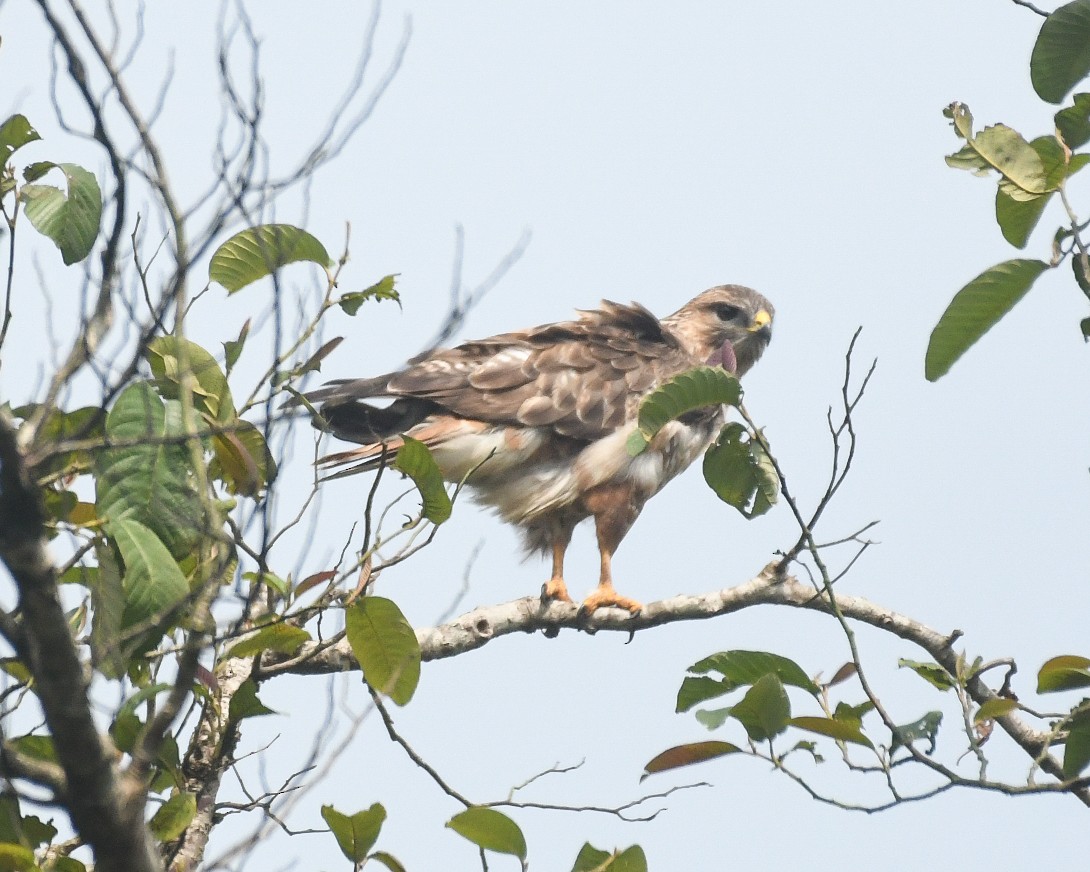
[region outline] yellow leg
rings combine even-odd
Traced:
[[[598,589],[584,600],[580,607],[581,612],[591,613],[596,609],[609,606],[621,608],[635,614],[642,610],[642,604],[635,600],[617,594],[613,585],[611,573],[611,551],[602,547],[601,554],[601,573]]]
[[[552,551],[552,577],[542,586],[541,597],[543,601],[555,600],[565,602],[572,602],[563,577],[563,566],[565,554],[569,539],[558,537],[553,540]]]

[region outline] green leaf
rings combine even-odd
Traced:
[[[230,493],[253,497],[258,495],[267,484],[274,479],[277,473],[277,468],[262,431],[247,421],[237,418],[228,425],[229,429],[212,436],[213,460],[208,469],[211,478],[224,481]]]
[[[690,667],[688,671],[699,674],[704,674],[714,671],[720,672],[726,680],[736,687],[753,684],[766,675],[775,675],[784,684],[798,687],[813,695],[818,695],[819,689],[793,660],[772,653],[743,650],[731,650],[710,655]]]
[[[269,650],[289,655],[293,654],[312,636],[305,629],[281,622],[277,622],[264,627],[248,638],[238,642],[224,656],[242,658],[251,657]]]
[[[368,859],[382,864],[391,872],[406,872],[405,867],[393,856],[385,852],[380,851],[371,855]]]
[[[1031,54],[1030,71],[1033,88],[1041,99],[1054,104],[1061,102],[1069,91],[1090,72],[1090,0],[1075,0],[1056,9],[1044,21]]]
[[[1080,320],[1080,327],[1084,340],[1085,341],[1090,342],[1090,317]]]
[[[1007,242],[1019,249],[1025,248],[1031,234],[1049,201],[1051,194],[1034,197],[1028,200],[1017,200],[1004,191],[1001,185],[997,188],[995,208],[996,218],[1002,233]]]
[[[12,793],[2,793],[0,797],[0,842],[18,844],[22,845],[33,850],[41,845],[50,843],[58,832],[57,828],[33,815],[22,816],[17,797]]]
[[[1019,259],[1004,262],[988,269],[975,278],[957,293],[939,320],[931,335],[925,358],[925,376],[930,381],[935,381],[947,373],[953,364],[1027,293],[1035,280],[1048,268],[1048,264],[1038,260]]]
[[[640,453],[666,423],[696,410],[724,405],[738,405],[742,396],[742,390],[737,378],[721,367],[704,366],[682,373],[668,380],[646,395],[641,401],[638,414],[638,432],[641,438],[631,437],[628,445],[629,453],[634,455]]]
[[[967,105],[959,102],[953,102],[946,107],[943,111],[943,115],[947,118],[951,119],[955,131],[959,138],[968,139],[972,137],[973,119],[972,113]]]
[[[182,791],[175,793],[158,809],[149,822],[149,828],[154,837],[161,842],[167,842],[175,840],[183,834],[196,815],[197,807],[197,799],[195,794]]]
[[[785,729],[791,717],[789,700],[782,682],[775,674],[767,674],[754,683],[740,702],[731,708],[731,715],[741,723],[750,739],[756,742],[770,739]]]
[[[779,479],[771,460],[760,441],[752,437],[743,425],[732,421],[722,429],[716,441],[704,454],[703,473],[706,481],[720,499],[737,509],[744,517],[751,519],[765,513],[779,500]]]
[[[732,743],[721,741],[703,741],[672,747],[657,755],[645,765],[641,780],[652,774],[698,763],[735,753],[740,753],[741,749]]]
[[[234,235],[220,246],[212,256],[209,269],[209,277],[233,293],[291,263],[305,261],[314,263],[326,270],[333,262],[323,245],[313,236],[300,228],[284,224],[269,224],[250,228]]]
[[[1069,779],[1077,777],[1090,763],[1090,713],[1083,711],[1076,715],[1069,724],[1062,767],[1064,777]]]
[[[943,667],[936,663],[915,661],[902,658],[898,660],[898,667],[910,669],[926,681],[941,691],[949,690],[955,686],[955,681]]]
[[[19,198],[24,204],[25,214],[35,228],[53,241],[61,252],[65,266],[81,261],[91,252],[99,230],[102,207],[101,193],[97,180],[93,174],[75,164],[63,163],[55,165],[65,174],[68,194],[50,185],[26,184],[19,190]]]
[[[631,846],[623,851],[615,851],[611,854],[593,847],[586,842],[577,857],[571,872],[647,872],[647,864],[645,855],[641,847],[637,845]]]
[[[375,284],[361,291],[347,293],[341,296],[337,302],[345,313],[354,317],[363,304],[370,299],[380,300],[392,300],[400,304],[400,297],[395,288],[397,274],[385,277]]]
[[[422,497],[423,505],[423,517],[437,525],[447,520],[452,512],[452,503],[446,491],[442,474],[426,444],[405,435],[404,443],[396,454],[393,465],[398,470],[412,479]]]
[[[322,816],[333,833],[343,854],[353,863],[362,863],[377,840],[386,817],[386,811],[381,804],[375,803],[370,808],[351,815],[345,815],[329,805],[322,806],[321,811]]]
[[[39,868],[36,863],[34,854],[30,849],[18,844],[0,843],[0,872],[34,872]]]
[[[843,723],[850,723],[857,727],[861,727],[862,719],[866,714],[875,709],[874,704],[868,700],[857,705],[853,706],[843,702],[839,702],[834,710],[834,719]]]
[[[225,356],[225,366],[226,374],[229,375],[240,356],[248,336],[251,324],[251,319],[247,319],[241,328],[237,339],[222,342]]]
[[[998,698],[988,700],[982,704],[974,716],[974,722],[979,723],[1005,716],[1018,708],[1018,703],[1016,699],[1002,698]]]
[[[229,719],[236,723],[246,718],[262,716],[279,713],[264,705],[257,696],[257,689],[256,682],[250,677],[241,685],[232,697],[229,708]]]
[[[126,659],[120,646],[123,616],[125,607],[125,593],[120,570],[113,549],[103,544],[96,546],[95,550],[98,561],[98,572],[85,576],[91,595],[94,616],[90,637],[92,662],[107,679],[118,679],[125,675]]]
[[[182,380],[188,375],[195,407],[216,421],[223,423],[234,421],[237,417],[228,383],[218,363],[210,353],[194,342],[171,335],[164,335],[151,340],[147,345],[147,358],[159,391],[165,399],[179,400]]]
[[[1037,692],[1042,693],[1058,692],[1090,686],[1090,659],[1075,655],[1064,655],[1049,659],[1039,670]]]
[[[81,862],[71,857],[63,856],[52,860],[50,864],[45,868],[44,872],[88,872],[87,867]]]
[[[837,741],[858,744],[866,747],[873,748],[873,744],[861,731],[857,725],[831,718],[806,716],[799,716],[790,719],[789,725],[811,732],[826,736]]]
[[[1071,263],[1074,276],[1077,284],[1087,297],[1090,298],[1090,257],[1084,255],[1076,250],[1071,254]]]
[[[37,131],[33,128],[25,116],[18,114],[14,114],[5,120],[0,127],[0,166],[6,165],[11,156],[21,147],[33,141],[42,139]]]
[[[928,753],[933,753],[936,745],[937,733],[941,724],[943,714],[939,711],[931,711],[912,723],[894,727],[891,746],[891,753],[901,746],[905,746],[922,739],[927,739],[930,743]]]
[[[492,808],[476,806],[467,809],[451,818],[445,825],[482,849],[517,856],[522,860],[526,859],[526,843],[522,832],[516,823],[507,816]]]
[[[125,605],[122,622],[123,628],[148,622],[161,623],[185,600],[189,592],[189,585],[169,551],[153,531],[133,519],[119,518],[109,522],[106,528],[110,539],[117,545],[124,567],[122,579],[125,593]]]
[[[394,601],[379,597],[364,596],[346,609],[346,630],[348,641],[361,667],[365,681],[373,688],[389,696],[397,705],[402,706],[410,701],[420,680],[420,648],[414,631]]]
[[[1066,145],[1072,150],[1080,147],[1090,141],[1090,93],[1078,93],[1073,96],[1073,105],[1057,112],[1054,117],[1056,126]]]
[[[98,515],[108,521],[131,517],[153,530],[176,558],[190,556],[207,523],[204,508],[192,483],[189,453],[183,444],[153,444],[169,436],[165,406],[148,382],[137,382],[125,389],[115,403],[106,420],[106,436],[114,443],[145,441],[149,443],[109,449],[98,453],[95,462]]]
[[[17,737],[11,740],[12,746],[20,753],[41,761],[52,763],[59,763],[52,736],[33,734],[26,735]]]
[[[679,713],[684,712],[705,701],[722,696],[736,689],[739,685],[729,681],[719,680],[704,676],[686,676],[683,681],[678,693],[675,711]]]
[[[694,716],[698,722],[710,731],[720,728],[730,718],[732,710],[730,706],[725,708],[710,710],[699,710],[695,712]]]

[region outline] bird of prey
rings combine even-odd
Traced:
[[[706,450],[724,424],[725,408],[702,409],[666,424],[637,457],[630,456],[625,443],[635,428],[640,400],[667,379],[701,365],[718,365],[741,377],[754,365],[770,341],[774,308],[762,295],[741,285],[722,285],[705,291],[662,320],[640,305],[603,301],[598,309],[579,312],[577,320],[549,324],[420,354],[398,371],[372,378],[337,380],[307,395],[335,436],[362,446],[324,458],[322,464],[355,472],[376,469],[406,435],[427,444],[446,481],[467,483],[477,500],[522,530],[528,553],[552,554],[552,575],[542,588],[542,598],[571,602],[563,574],[564,556],[576,524],[593,516],[602,566],[597,590],[581,604],[586,613],[607,605],[638,612],[641,604],[614,591],[611,557],[650,497]],[[393,400],[383,408],[368,401]]]

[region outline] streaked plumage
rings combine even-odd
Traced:
[[[553,553],[553,575],[543,588],[543,596],[569,601],[563,577],[563,556],[575,525],[586,518],[595,517],[602,565],[598,591],[583,603],[587,610],[613,604],[636,612],[640,604],[614,593],[610,569],[611,556],[647,500],[706,450],[722,426],[725,410],[713,407],[670,423],[655,436],[648,450],[633,459],[625,449],[643,396],[668,378],[703,364],[721,365],[743,376],[760,357],[770,338],[774,307],[757,292],[735,284],[707,290],[661,321],[642,306],[603,301],[599,309],[580,312],[577,320],[557,323],[427,352],[409,361],[404,369],[374,378],[335,381],[309,395],[336,436],[362,446],[322,459],[328,467],[349,467],[338,474],[376,469],[384,449],[397,450],[403,433],[428,444],[447,481],[467,480],[477,499],[523,530],[528,550]],[[385,408],[364,400],[393,399]]]

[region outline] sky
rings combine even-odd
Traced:
[[[1021,304],[936,385],[922,377],[927,336],[956,290],[988,266],[1017,256],[993,223],[994,182],[949,169],[942,159],[959,145],[941,110],[954,99],[969,104],[980,125],[1004,121],[1030,137],[1050,132],[1052,111],[1031,92],[1027,63],[1040,18],[1009,1],[811,4],[383,2],[365,89],[378,80],[411,22],[408,48],[397,75],[354,140],[311,184],[308,204],[288,197],[275,217],[302,225],[336,250],[350,221],[352,258],[341,286],[354,290],[397,272],[403,304],[366,306],[355,320],[336,312],[326,331],[347,339],[323,365],[323,378],[371,375],[394,368],[429,342],[445,314],[459,226],[464,234],[463,282],[474,287],[529,233],[527,251],[469,317],[464,339],[566,318],[604,298],[637,301],[665,315],[708,286],[735,282],[756,288],[776,304],[775,338],[745,382],[746,398],[804,507],[819,498],[831,462],[825,410],[839,402],[846,347],[858,327],[856,375],[877,358],[877,371],[856,416],[859,444],[854,470],[818,530],[829,541],[877,520],[876,541],[839,587],[946,631],[962,629],[969,656],[1017,658],[1016,691],[1032,700],[1037,667],[1053,654],[1086,653],[1088,466],[1087,350],[1077,326],[1088,306],[1065,268],[1044,276]],[[690,716],[672,713],[685,668],[715,650],[774,650],[827,677],[849,657],[843,636],[830,619],[765,606],[722,618],[641,632],[628,645],[620,634],[506,637],[462,657],[425,665],[417,697],[394,717],[407,739],[458,791],[485,802],[555,764],[582,768],[534,783],[526,800],[613,806],[676,784],[711,783],[670,796],[656,821],[636,824],[588,813],[512,811],[529,840],[531,869],[568,869],[584,840],[606,849],[641,843],[652,868],[837,868],[863,858],[886,869],[1059,867],[1086,856],[1074,832],[1085,809],[1069,797],[1008,798],[965,789],[873,816],[827,808],[757,762],[732,758],[638,782],[644,763],[667,746],[712,737]],[[719,503],[694,468],[650,502],[613,563],[620,592],[646,601],[747,581],[798,535],[785,505],[752,522]],[[285,168],[305,154],[343,90],[363,44],[370,6],[346,2],[300,7],[275,0],[250,9],[261,43],[272,166]],[[442,825],[458,808],[390,743],[377,717],[368,715],[330,773],[290,817],[295,829],[320,828],[320,803],[351,812],[381,800],[390,814],[379,843],[412,870],[480,868],[474,849]],[[150,108],[173,50],[175,77],[156,128],[176,188],[195,193],[206,183],[219,110],[214,74],[215,14],[186,4],[150,4],[131,80],[136,97]],[[548,567],[520,557],[516,533],[465,501],[429,548],[379,582],[418,627],[447,613],[536,593]],[[27,113],[56,157],[102,167],[101,154],[57,128],[50,109],[44,31],[36,6],[8,1],[0,7],[5,110]],[[272,742],[262,764],[271,783],[292,770],[323,720],[328,693],[360,713],[368,700],[356,674],[336,679],[277,678],[261,695],[280,715],[247,724],[249,748]],[[861,652],[882,697],[901,723],[941,706],[948,714],[938,750],[949,762],[961,752],[955,708],[895,661],[923,653],[876,631],[859,630]],[[368,481],[346,480],[325,486],[313,535],[288,536],[273,561],[304,573],[325,569],[359,515]],[[248,869],[346,869],[329,835],[276,836],[260,844]],[[214,348],[268,301],[257,285],[230,299],[216,288],[193,310],[193,337]],[[15,333],[0,392],[22,400],[49,359],[39,332]],[[832,748],[825,765],[802,767],[816,785],[847,800],[880,800],[882,787],[841,771]],[[598,575],[592,531],[580,528],[568,557],[572,595],[591,591]],[[24,252],[18,314],[43,319],[31,254],[53,275],[56,256],[45,242]],[[290,517],[308,479],[308,433],[284,468],[281,517]],[[1028,762],[996,731],[992,775],[1023,779]],[[1047,258],[1051,232],[1064,218],[1052,204],[1023,256]],[[1081,178],[1070,190],[1077,211],[1090,212],[1090,192]],[[210,859],[247,828],[241,822],[212,843]],[[68,313],[60,289],[53,293],[59,333]],[[305,289],[315,277],[299,266],[287,275]],[[490,869],[517,869],[513,858],[495,857]]]

